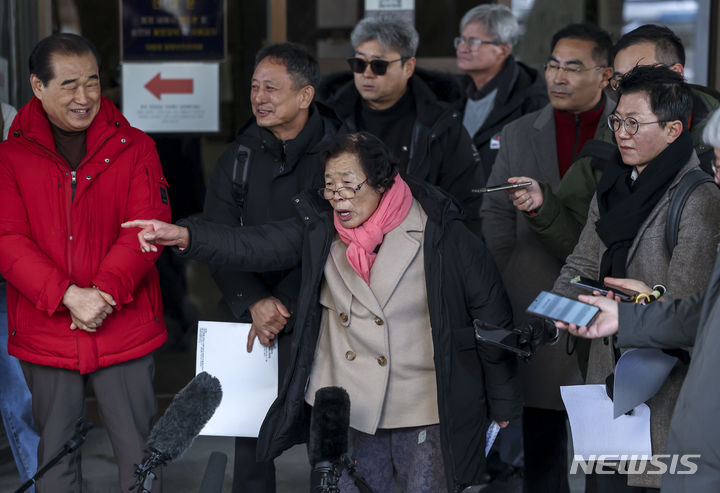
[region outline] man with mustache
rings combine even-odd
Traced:
[[[605,97],[603,92],[612,73],[610,65],[611,38],[604,30],[590,24],[573,24],[562,29],[552,37],[551,53],[545,66],[545,76],[550,104],[507,125],[500,134],[502,144],[488,181],[490,185],[507,184],[509,178],[520,176],[540,177],[555,188],[587,141],[593,138],[605,124],[615,105]],[[568,491],[566,415],[559,391],[560,385],[582,383],[576,357],[567,355],[564,335],[557,345],[544,347],[522,371],[525,402],[523,425],[526,491]],[[503,280],[511,300],[516,325],[528,322],[526,308],[539,291],[551,289],[563,264],[541,245],[506,192],[484,194],[481,214],[484,237],[503,275]]]
[[[210,180],[204,210],[205,217],[210,221],[237,227],[257,225],[296,216],[291,198],[307,188],[318,187],[322,184],[322,166],[319,160],[321,146],[334,135],[339,124],[332,111],[314,102],[315,88],[319,75],[318,62],[299,46],[289,43],[265,45],[256,55],[256,64],[251,83],[250,100],[253,116],[237,133],[235,140],[219,158]],[[223,265],[210,265],[212,275],[222,294],[219,310],[223,321],[252,323],[247,343],[247,351],[252,350],[255,338],[264,346],[273,346],[278,339],[279,374],[281,379],[288,361],[294,303],[299,287],[299,271],[245,272],[228,268]],[[255,462],[256,438],[237,437],[235,441],[233,492],[265,493],[275,491],[275,470],[273,462]]]

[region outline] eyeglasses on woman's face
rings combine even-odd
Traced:
[[[632,117],[621,118],[615,114],[608,115],[608,127],[614,132],[618,132],[622,126],[630,136],[637,134],[641,125],[657,124],[662,123],[666,123],[666,121],[640,122]]]
[[[327,187],[323,187],[317,190],[320,196],[327,200],[332,200],[335,196],[336,192],[342,199],[350,199],[355,198],[356,194],[367,181],[367,179],[357,185],[348,187],[341,187],[336,189],[332,189]]]

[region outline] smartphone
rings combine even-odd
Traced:
[[[634,301],[638,293],[632,293],[619,291],[617,288],[612,288],[605,285],[598,281],[588,278],[580,276],[577,276],[568,281],[573,285],[582,289],[585,289],[589,291],[598,291],[600,294],[605,295],[611,290],[621,301],[626,302]]]
[[[474,189],[472,189],[472,193],[484,193],[493,192],[518,188],[530,186],[532,184],[531,180],[526,182],[522,182],[511,184],[506,184],[486,187]]]
[[[474,320],[473,323],[475,333],[475,337],[478,342],[492,345],[512,352],[523,358],[529,358],[532,354],[529,350],[518,348],[518,335],[515,331],[484,323],[479,320]]]
[[[599,311],[597,307],[548,292],[542,291],[529,306],[526,311],[532,314],[552,320],[561,321],[567,323],[573,323],[579,327],[588,325]]]

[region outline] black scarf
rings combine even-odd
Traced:
[[[509,91],[513,86],[519,71],[518,67],[511,54],[506,60],[501,70],[489,81],[485,85],[479,89],[476,88],[474,82],[470,76],[466,76],[466,95],[468,98],[476,101],[490,94],[493,90],[498,89],[498,92]],[[499,100],[496,96],[496,100]]]
[[[618,150],[614,159],[609,161],[597,187],[597,199],[600,218],[595,224],[596,232],[607,248],[602,258],[599,272],[601,280],[606,276],[625,278],[626,274],[627,255],[640,227],[663,196],[681,168],[687,163],[693,150],[692,140],[688,132],[684,131],[679,137],[650,162],[633,184],[630,176],[634,167],[623,164]]]

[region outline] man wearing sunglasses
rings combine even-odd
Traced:
[[[604,169],[604,162],[615,149],[615,136],[606,126],[593,145],[594,151],[577,160],[562,180],[555,192],[542,182],[538,187],[535,183],[527,189],[533,201],[517,204],[521,210],[534,213],[525,217],[542,242],[560,259],[565,259],[571,252],[585,223],[590,202]],[[621,37],[614,47],[613,74],[610,80],[611,94],[615,94],[620,78],[637,65],[663,65],[684,76],[685,51],[680,39],[667,27],[648,24],[639,27]],[[713,148],[703,143],[702,134],[710,115],[720,104],[720,94],[707,87],[690,84],[693,106],[689,122],[689,130],[692,137],[695,150],[700,160],[702,169],[712,174],[711,163],[713,156]]]
[[[455,105],[463,115],[463,123],[480,155],[486,179],[488,177],[501,145],[500,133],[504,126],[523,115],[540,109],[549,103],[544,79],[536,70],[514,59],[511,52],[520,34],[520,27],[512,11],[504,5],[483,4],[472,8],[462,18],[460,24],[460,36],[454,39],[457,67],[466,74],[459,79],[462,95]]]
[[[421,78],[416,71],[416,52],[420,37],[413,26],[397,16],[385,14],[362,19],[350,34],[355,55],[348,60],[353,80],[349,80],[349,74],[332,75],[324,79],[319,92],[342,120],[344,132],[367,131],[377,136],[390,148],[400,165],[400,171],[438,186],[455,197],[465,211],[470,229],[480,235],[479,219],[480,195],[472,193],[472,189],[484,186],[484,178],[479,158],[457,112],[438,99],[443,96],[446,102],[455,101],[459,96],[453,76],[424,71]]]
[[[605,124],[613,106],[604,96],[603,91],[611,74],[610,62],[611,38],[605,31],[589,24],[576,24],[565,27],[553,36],[545,73],[550,104],[507,125],[501,132],[501,147],[488,180],[491,185],[505,184],[513,176],[538,176],[556,188],[560,180],[587,141],[593,138]],[[521,369],[525,404],[523,423],[526,492],[569,492],[568,479],[566,417],[559,389],[561,385],[578,384],[582,381],[576,357],[566,355],[566,338],[564,334],[558,344],[545,347],[534,356],[532,361]],[[551,288],[563,264],[543,247],[505,191],[485,194],[481,213],[484,237],[503,275],[503,281],[510,297],[516,324],[529,322],[529,316],[525,310],[540,291]]]
[[[258,225],[295,216],[292,197],[305,189],[316,187],[322,182],[322,168],[319,158],[321,145],[333,136],[340,124],[329,109],[315,103],[314,96],[319,73],[317,61],[299,46],[289,43],[265,45],[256,55],[256,65],[251,82],[250,99],[253,116],[238,132],[235,140],[219,158],[209,182],[204,211],[205,218],[213,222],[238,227]],[[261,345],[278,347],[279,374],[281,379],[289,360],[295,297],[299,289],[299,271],[243,272],[220,265],[210,265],[211,273],[222,294],[219,310],[223,322],[252,322],[246,349],[251,350],[257,338]],[[265,493],[275,491],[275,470],[273,461],[255,462],[256,438],[235,438],[235,453],[232,492]]]

